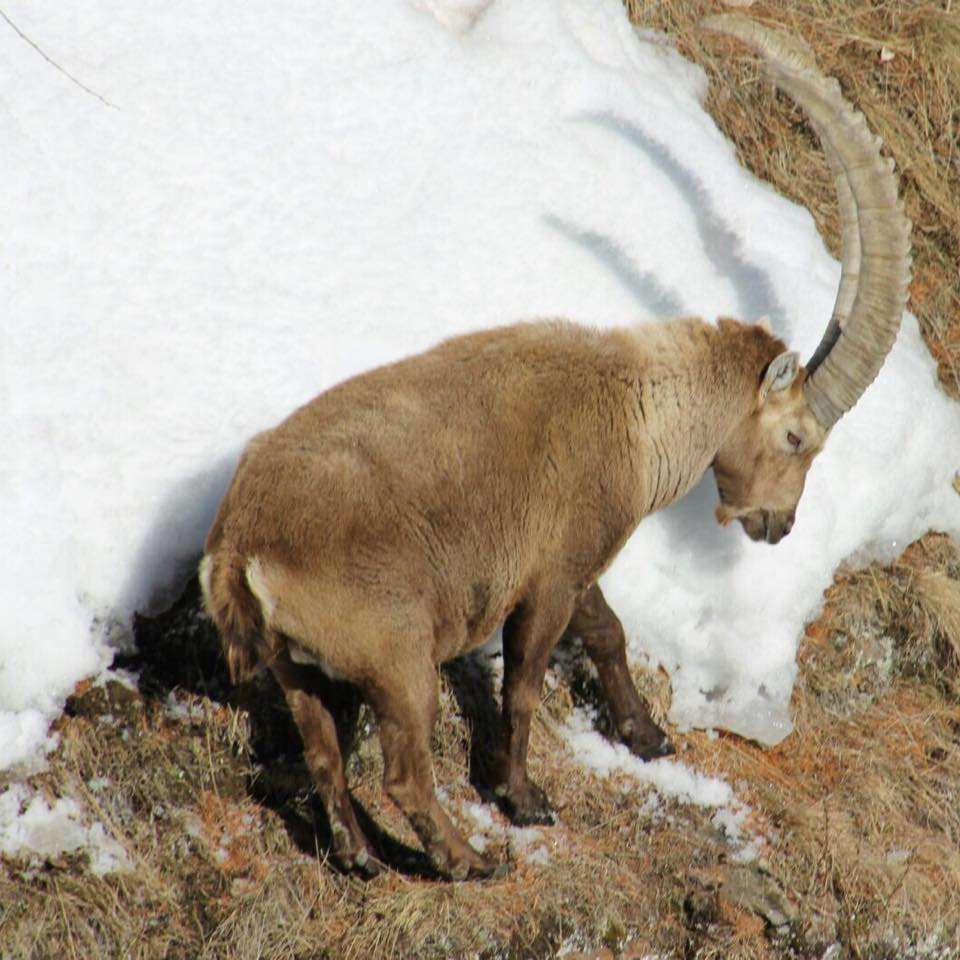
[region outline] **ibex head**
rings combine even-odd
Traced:
[[[796,507],[802,493],[810,464],[823,445],[827,432],[812,413],[804,391],[805,372],[800,368],[798,353],[786,351],[777,355],[764,370],[761,382],[757,385],[755,408],[734,430],[718,453],[713,466],[721,501],[716,518],[724,525],[737,518],[752,539],[776,543],[792,529]]]
[[[803,108],[819,137],[834,176],[842,227],[841,277],[833,313],[820,343],[804,369],[793,352],[781,352],[765,367],[758,383],[755,410],[733,431],[713,462],[721,501],[716,517],[724,525],[736,517],[752,539],[775,543],[790,532],[809,466],[837,419],[850,410],[875,377],[894,342],[906,302],[910,273],[910,223],[904,213],[892,161],[881,156],[881,141],[870,132],[863,116],[846,101],[836,80],[821,75],[809,51],[795,41],[736,14],[704,19],[704,27],[733,35],[757,50],[764,58],[767,76]]]

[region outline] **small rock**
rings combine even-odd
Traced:
[[[755,865],[751,864],[738,867],[731,867],[721,887],[720,895],[735,906],[754,913],[761,917],[769,926],[776,929],[785,926],[795,919],[796,911],[773,876]]]

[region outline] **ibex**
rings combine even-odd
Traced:
[[[491,875],[496,865],[469,846],[437,801],[432,774],[431,733],[438,707],[437,665],[479,646],[502,624],[503,656],[502,716],[491,764],[493,792],[514,823],[550,822],[548,798],[528,776],[526,758],[530,725],[551,650],[566,629],[580,636],[594,663],[620,737],[644,760],[673,752],[627,672],[623,630],[596,583],[642,518],[683,496],[712,465],[719,493],[718,522],[738,519],[749,537],[774,544],[790,532],[808,469],[833,426],[874,379],[897,334],[909,279],[909,232],[892,167],[863,119],[795,42],[739,16],[712,17],[707,26],[736,36],[761,52],[772,80],[804,107],[832,165],[842,217],[842,272],[836,304],[822,341],[806,368],[765,325],[680,319],[628,329],[592,330],[557,320],[516,325],[449,339],[427,352],[346,380],[249,442],[209,533],[200,572],[207,610],[219,628],[232,680],[242,682],[264,665],[275,675],[302,735],[306,761],[330,820],[333,853],[344,868],[371,873],[380,867],[351,807],[333,718],[315,692],[314,668],[357,685],[375,714],[385,765],[385,789],[405,814],[438,872],[454,879]]]

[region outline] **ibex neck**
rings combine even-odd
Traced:
[[[688,318],[632,328],[627,333],[637,353],[639,410],[637,446],[654,466],[644,486],[648,512],[664,507],[685,494],[700,480],[734,427],[755,408],[760,373],[777,352],[777,340],[760,328],[725,321],[718,329],[698,319]]]

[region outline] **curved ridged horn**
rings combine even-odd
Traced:
[[[837,80],[822,76],[811,55],[798,41],[738,15],[730,14],[705,18],[702,27],[734,36],[763,55],[766,75],[802,107],[819,137],[832,170],[840,208],[842,235],[841,278],[833,314],[821,341],[807,365],[805,396],[820,426],[829,430],[856,402],[875,377],[896,338],[905,304],[910,276],[910,225],[900,200],[893,161],[880,155],[881,141],[869,130],[865,118],[843,97]]]

